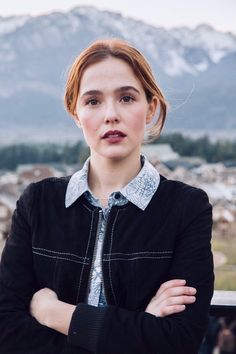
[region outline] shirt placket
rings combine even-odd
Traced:
[[[102,254],[102,249],[104,238],[105,229],[106,229],[107,218],[109,211],[108,209],[102,209],[101,211],[102,219],[101,217],[101,222],[99,226],[98,235],[96,242],[97,242],[97,245],[95,245],[96,253],[92,271],[92,274],[90,284],[90,289],[88,297],[88,304],[95,306],[105,306],[106,302],[104,294],[102,287],[102,267],[101,260]]]

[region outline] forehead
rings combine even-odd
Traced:
[[[86,68],[81,78],[80,87],[80,92],[85,90],[92,89],[101,89],[102,87],[106,88],[112,86],[118,87],[125,86],[134,86],[138,88],[138,89],[142,89],[142,85],[139,79],[138,79],[130,65],[124,60],[112,57],[109,57],[99,62],[92,64]]]

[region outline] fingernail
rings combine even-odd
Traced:
[[[194,294],[198,291],[194,288],[190,288],[191,295],[192,294]]]

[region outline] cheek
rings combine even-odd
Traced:
[[[98,120],[90,114],[88,115],[81,115],[81,126],[85,135],[87,135],[87,136],[97,131],[99,127]]]
[[[99,129],[99,125],[95,117],[91,117],[91,115],[88,116],[90,117],[81,116],[81,126],[84,137],[85,140],[88,146],[92,147],[96,145],[97,132]]]
[[[83,122],[83,126],[84,130],[85,130],[89,133],[97,130],[96,122],[92,119],[88,119],[90,120],[87,120]]]
[[[145,130],[146,122],[146,111],[142,110],[135,110],[137,111],[133,112],[132,119],[130,119],[130,126],[132,129],[136,134],[139,132],[141,133],[139,134],[143,134],[144,130]]]

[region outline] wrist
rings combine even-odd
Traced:
[[[59,300],[49,300],[46,305],[44,309],[44,314],[45,312],[44,319],[44,325],[50,328],[53,328],[54,323],[58,307],[59,307]]]
[[[55,330],[66,335],[68,334],[70,324],[73,313],[76,307],[76,306],[58,300],[52,302],[51,306],[49,306],[48,312],[45,318],[45,325],[50,328]]]

